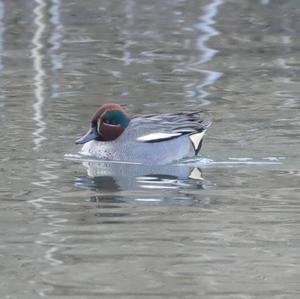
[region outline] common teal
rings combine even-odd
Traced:
[[[90,129],[85,135],[77,140],[75,144],[84,144],[81,150],[81,154],[95,157],[100,159],[129,162],[134,162],[144,164],[165,164],[185,158],[192,157],[198,155],[201,147],[204,135],[211,122],[200,120],[198,112],[165,114],[157,115],[149,115],[137,116],[130,119],[128,115],[120,105],[109,103],[101,106],[92,117]]]

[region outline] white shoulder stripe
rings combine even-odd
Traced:
[[[153,133],[142,136],[137,138],[136,140],[138,141],[147,142],[160,141],[176,137],[182,135],[181,133],[161,133],[157,132],[159,133]]]

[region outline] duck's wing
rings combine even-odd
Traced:
[[[211,120],[205,120],[201,119],[198,111],[193,113],[186,113],[164,114],[153,116],[155,115],[146,115],[141,117],[137,117],[132,119],[131,130],[133,130],[135,135],[135,139],[140,142],[152,143],[165,141],[177,138],[183,135],[188,135],[194,147],[196,155],[201,148],[202,139],[207,129],[211,124]]]

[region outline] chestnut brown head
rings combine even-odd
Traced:
[[[110,104],[105,104],[100,107],[96,112],[92,118],[91,123],[91,127],[89,131],[82,137],[75,141],[76,144],[82,144],[92,140],[103,141],[112,141],[118,138],[124,131],[128,125],[130,120],[127,114],[121,106],[117,104],[109,103]]]

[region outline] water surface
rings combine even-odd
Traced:
[[[300,10],[298,1],[246,0],[168,1],[94,1],[50,0],[10,1],[0,0],[0,222],[1,226],[0,257],[1,272],[0,298],[293,298],[300,297],[299,176],[300,115],[299,110],[299,30]],[[155,167],[71,159],[80,149],[73,143],[88,127],[90,117],[97,107],[108,100],[123,104],[130,114],[172,112],[200,110],[214,120],[205,140],[201,158],[178,165]]]

